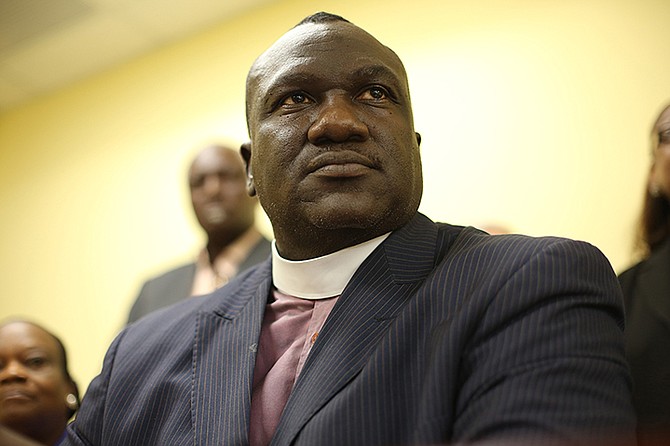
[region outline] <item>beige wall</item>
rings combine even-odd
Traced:
[[[535,235],[553,234],[588,240],[602,249],[618,271],[630,262],[631,237],[647,168],[647,133],[656,112],[670,97],[668,48],[670,3],[664,0],[538,0],[334,1],[282,1],[0,116],[0,200],[3,216],[0,222],[0,318],[15,315],[30,316],[57,331],[69,347],[74,374],[84,389],[98,371],[107,346],[123,324],[132,300],[144,278],[191,257],[203,240],[188,207],[183,178],[186,155],[202,142],[221,137],[236,144],[247,138],[244,120],[244,77],[254,57],[302,17],[317,10],[335,11],[372,32],[404,59],[410,77],[417,130],[423,134],[425,193],[421,209],[434,219],[460,224],[504,223],[519,232]]]

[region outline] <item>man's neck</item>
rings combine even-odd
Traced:
[[[207,243],[206,247],[211,265],[215,261],[217,257],[236,241],[250,232],[253,228],[253,225],[240,230],[232,232],[228,232],[225,234],[218,234],[214,236],[210,236]]]

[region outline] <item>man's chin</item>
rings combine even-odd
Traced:
[[[365,195],[341,197],[307,203],[298,211],[306,218],[305,222],[312,226],[321,230],[338,230],[342,229],[359,230],[368,230],[372,233],[387,232],[394,230],[402,226],[410,220],[416,210],[410,206],[384,199],[384,197]]]
[[[312,213],[310,219],[312,224],[317,228],[327,230],[350,229],[357,229],[362,230],[369,229],[374,230],[379,228],[379,226],[384,224],[384,217],[372,212],[367,212],[358,209],[354,210],[336,209],[328,209]]]

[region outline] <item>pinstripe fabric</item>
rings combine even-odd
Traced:
[[[476,230],[434,223],[419,214],[404,228],[394,233],[366,259],[347,286],[320,333],[291,394],[272,445],[381,445],[465,443],[498,439],[546,444],[553,438],[562,443],[634,444],[634,418],[630,403],[630,381],[623,355],[621,294],[612,269],[603,255],[589,244],[561,239],[486,235]],[[270,291],[270,265],[266,262],[197,304],[188,300],[128,327],[111,346],[102,373],[90,387],[66,444],[125,445],[242,445],[247,441],[254,349],[259,333],[263,308]]]

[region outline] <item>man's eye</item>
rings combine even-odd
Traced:
[[[305,94],[299,93],[295,93],[285,98],[281,104],[282,106],[302,104],[310,103],[311,101]]]
[[[204,177],[197,177],[190,180],[190,188],[192,189],[201,188],[204,183]]]
[[[358,99],[362,100],[375,101],[387,99],[388,95],[386,90],[382,87],[376,86],[368,88],[359,95]]]

